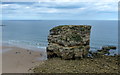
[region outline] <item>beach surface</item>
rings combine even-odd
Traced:
[[[104,56],[100,58],[96,58],[90,59],[92,58],[86,58],[78,60],[62,60],[59,58],[53,58],[46,60],[43,64],[38,66],[33,69],[34,72],[37,73],[116,73],[114,74],[120,73],[119,68],[120,67],[118,67],[120,63],[119,64],[118,59],[120,59],[120,56]]]
[[[0,62],[0,74],[2,74],[2,62]],[[0,52],[0,61],[2,61],[2,54]]]
[[[117,73],[119,72],[118,65],[118,57],[116,56],[105,56],[101,58],[95,58],[93,59],[89,58],[78,60],[62,60],[59,58],[55,58],[46,60],[46,61],[42,59],[45,58],[44,53],[40,51],[34,51],[26,49],[15,47],[9,47],[5,46],[3,47],[2,48],[2,73]],[[119,57],[120,59],[120,56]]]
[[[11,47],[3,46],[2,49],[2,73],[31,73],[33,72],[29,69],[31,68],[39,65],[43,63],[40,58],[41,58],[44,56],[42,55],[43,53],[39,51],[34,51],[30,50],[17,47]]]

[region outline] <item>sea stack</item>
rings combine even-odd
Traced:
[[[91,26],[87,25],[61,25],[63,26],[58,26],[51,29],[50,32],[49,36],[48,37],[48,42],[47,53],[47,57],[50,58],[59,57],[63,59],[75,59],[87,57],[89,52],[90,47],[89,42],[90,44],[90,38]]]

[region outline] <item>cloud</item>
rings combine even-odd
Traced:
[[[95,3],[94,6],[96,7],[92,7],[95,9],[99,11],[118,11],[118,4],[116,3]]]
[[[83,17],[85,17],[84,19],[92,19],[96,15],[94,14],[99,15],[99,14],[102,15],[101,13],[103,13],[103,20],[105,15],[106,16],[106,13],[110,13],[108,15],[111,15],[116,17],[117,14],[116,14],[118,10],[118,6],[116,2],[71,2],[68,0],[68,2],[58,2],[60,1],[52,2],[41,2],[43,1],[39,2],[6,2],[2,4],[3,12],[3,16],[4,14],[5,18],[10,18],[10,16],[15,15],[12,17],[19,19],[19,18],[21,19],[20,15],[21,16],[22,16],[26,19],[43,19],[44,16],[44,19],[49,19],[47,18],[55,19],[66,18],[71,19],[69,18],[76,19],[83,19]],[[100,17],[95,17],[98,18]],[[109,18],[108,16],[107,17]]]
[[[2,2],[118,2],[120,0],[5,0]]]

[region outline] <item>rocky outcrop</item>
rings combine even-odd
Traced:
[[[62,26],[54,27],[54,28],[50,30],[50,33],[48,37],[48,41],[49,43],[47,49],[47,54],[48,58],[56,57],[60,57],[64,59],[71,59],[80,58],[87,57],[87,56],[89,52],[90,46],[89,47],[90,38],[90,34],[91,26],[85,25],[64,25]]]
[[[103,47],[99,50],[96,51],[98,52],[93,52],[89,51],[89,55],[90,53],[92,57],[100,57],[107,54],[108,55],[110,55],[110,50],[116,50],[118,48],[115,46],[101,46]]]

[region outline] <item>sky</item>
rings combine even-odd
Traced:
[[[99,2],[101,1],[95,2],[97,1],[89,2],[73,1],[67,0],[61,1],[57,0],[59,1],[52,1],[48,0],[48,1],[43,0],[45,1],[28,2],[2,2],[1,7],[0,7],[2,10],[2,19],[5,20],[117,20],[118,18],[118,2],[114,0],[115,1],[111,0],[110,0],[106,2],[103,1]]]

